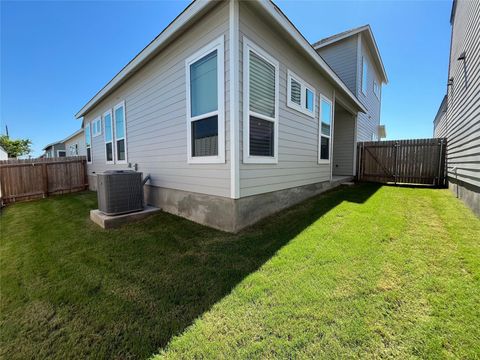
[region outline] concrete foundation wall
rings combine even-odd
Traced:
[[[476,215],[480,217],[480,188],[462,181],[449,178],[449,189],[460,199],[465,202],[467,206],[469,206]]]
[[[329,181],[297,187],[236,199],[190,192],[147,185],[145,187],[145,195],[146,203],[160,208],[165,211],[217,229],[229,232],[237,232],[246,227],[253,224],[266,217],[300,202],[306,199],[338,186],[345,178],[340,181]]]

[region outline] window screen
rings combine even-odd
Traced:
[[[213,116],[208,118],[200,120],[193,121],[191,125],[192,137],[191,135],[192,143],[192,156],[213,156],[218,155],[218,116]]]
[[[300,106],[301,104],[301,84],[296,81],[292,78],[291,81],[291,101]]]
[[[250,115],[250,137],[249,141],[250,145],[250,155],[257,156],[274,156],[274,123],[270,121],[261,119]]]

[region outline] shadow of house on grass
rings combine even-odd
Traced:
[[[2,274],[2,296],[4,305],[11,304],[3,312],[5,326],[16,330],[4,332],[2,355],[8,358],[45,358],[62,359],[73,355],[79,358],[147,358],[166,346],[173,336],[181,334],[197,318],[230,293],[232,289],[246,277],[258,269],[300,233],[318,219],[343,202],[364,203],[381,187],[372,183],[347,188],[340,188],[307,200],[291,208],[278,213],[237,234],[230,234],[215,230],[166,213],[159,213],[144,221],[107,231],[90,222],[87,212],[96,205],[95,193],[80,193],[15,205],[8,209],[4,221],[16,226],[29,218],[28,228],[35,236],[15,238],[15,230],[9,233],[10,241],[24,260],[15,271]],[[30,300],[18,303],[12,300],[21,297]],[[49,217],[47,222],[41,214]]]
[[[198,317],[231,292],[232,289],[246,277],[257,270],[279,250],[322,216],[344,201],[362,204],[381,187],[375,184],[365,184],[349,188],[340,188],[307,200],[291,208],[271,216],[237,234],[229,234],[207,228],[167,214],[161,214],[160,217],[172,217],[179,227],[190,229],[191,233],[186,239],[181,234],[183,247],[178,248],[178,265],[168,268],[169,276],[167,282],[160,281],[155,284],[157,300],[168,300],[164,309],[170,316],[160,320],[164,330],[159,332],[159,337],[155,340],[150,352],[151,354],[166,346],[172,337],[181,333]],[[164,219],[150,219],[153,223]],[[171,234],[178,239],[178,235]]]

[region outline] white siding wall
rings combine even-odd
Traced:
[[[86,156],[86,152],[84,135],[83,131],[75,136],[66,141],[65,144],[66,155],[71,157],[70,152],[70,146],[78,145],[78,156]]]
[[[357,97],[367,109],[367,113],[359,113],[357,123],[357,141],[372,141],[372,134],[378,135],[378,127],[380,123],[380,104],[381,102],[373,92],[373,83],[375,79],[381,87],[379,72],[374,64],[372,54],[369,49],[366,42],[363,38],[361,34],[358,35],[359,47],[359,53],[357,65],[358,66],[357,75]],[[362,56],[365,56],[368,61],[367,82],[367,93],[363,94],[361,87],[362,87]]]
[[[220,196],[230,196],[229,111],[229,72],[228,3],[224,2],[220,4],[184,33],[110,95],[84,116],[84,122],[90,122],[125,99],[128,163],[138,164],[138,171],[151,175],[151,185]],[[187,164],[186,95],[186,84],[185,59],[221,35],[225,35],[225,114],[226,164]],[[101,172],[108,169],[125,169],[128,165],[107,165],[105,160],[104,135],[102,129],[102,136],[92,137],[92,151],[93,163],[87,167],[90,174]]]
[[[457,167],[458,179],[476,186],[480,186],[480,1],[469,1],[461,0],[457,2],[453,26],[449,76],[454,78],[453,85],[449,87],[446,126],[446,132],[448,139],[448,154],[449,176],[456,178],[451,167]],[[466,54],[466,63],[457,59],[464,50]]]
[[[447,103],[447,98],[445,95],[444,99],[441,104],[434,120],[434,137],[436,138],[440,138],[445,137],[447,136],[446,132],[446,128],[447,120],[446,122],[447,115],[446,117]]]
[[[333,96],[333,89],[331,85],[307,59],[300,56],[298,51],[291,45],[291,41],[286,40],[280,31],[275,29],[263,19],[259,18],[249,7],[248,3],[242,2],[240,6],[240,32],[239,36],[240,62],[240,145],[240,196],[242,197],[330,180],[330,165],[318,165],[318,109],[320,92],[331,100]],[[242,160],[243,156],[243,149],[242,145],[243,131],[243,35],[248,38],[266,51],[280,63],[280,72],[278,164],[244,164]],[[286,106],[287,96],[287,70],[288,68],[316,88],[315,119],[305,115]]]
[[[325,47],[316,50],[355,95],[356,92],[357,61],[357,34],[356,36],[352,36]]]

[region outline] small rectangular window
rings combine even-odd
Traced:
[[[287,92],[287,106],[312,117],[315,117],[314,109],[315,107],[315,92],[314,88],[303,80],[298,76],[289,70],[288,69]]]
[[[126,133],[125,105],[126,103],[122,102],[114,107],[114,111],[113,116],[114,116],[115,138],[115,144],[116,154],[115,158],[118,163],[126,163],[127,161]]]
[[[86,149],[87,159],[87,163],[91,163],[92,161],[91,141],[90,123],[85,124],[84,133]]]
[[[188,154],[187,158],[189,163],[216,163],[225,162],[224,115],[224,45],[224,40],[222,36],[193,55],[186,62],[187,104],[187,126]]]
[[[104,125],[104,131],[105,149],[105,153],[106,163],[114,163],[113,148],[113,129],[112,114],[111,110],[109,110],[103,115]]]
[[[278,62],[262,49],[244,37],[244,92],[245,96],[244,109],[244,148],[243,163],[277,163],[278,159],[277,151],[278,127],[278,107],[279,85],[279,66]],[[289,96],[288,100],[298,101],[302,96],[302,88],[294,84],[293,87],[293,94],[289,92]]]
[[[57,156],[60,157],[66,157],[66,151],[62,150],[58,150],[57,152]]]
[[[102,130],[101,129],[101,118],[96,118],[92,123],[92,136],[95,137],[101,134]]]
[[[365,96],[367,93],[368,75],[368,63],[365,57],[362,57],[362,78],[361,86],[362,92]]]
[[[374,80],[373,85],[373,91],[377,98],[380,99],[380,89],[379,85],[376,80]]]
[[[320,107],[319,142],[319,163],[328,163],[330,160],[330,142],[331,134],[332,110],[332,102],[321,94]]]

